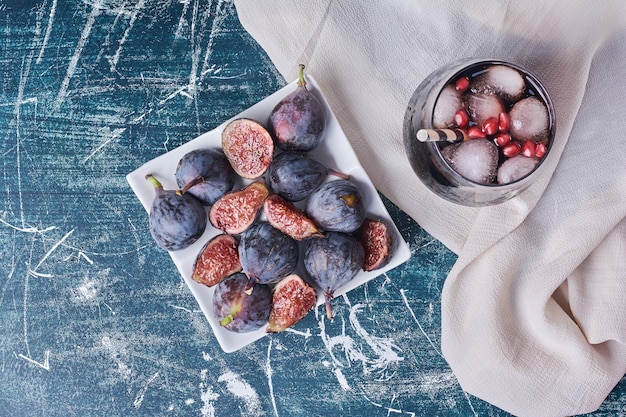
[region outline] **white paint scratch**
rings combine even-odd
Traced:
[[[143,402],[145,394],[150,384],[160,375],[157,371],[146,383],[139,392],[133,402],[133,406],[136,408],[139,408]]]
[[[34,274],[37,270],[47,259],[73,232],[74,228],[67,233],[49,249],[43,257],[31,272]]]
[[[273,376],[273,370],[271,364],[271,356],[272,340],[270,340],[268,345],[266,366],[265,369],[267,377],[271,400],[275,416],[279,417],[274,391],[272,376]]]
[[[414,320],[418,326],[421,332],[426,338],[429,343],[439,356],[443,357],[443,356],[440,351],[435,345],[423,328],[421,325],[414,312],[411,308],[408,302],[408,300],[406,296],[406,290],[402,289],[400,291],[404,303]]]
[[[344,391],[348,391],[352,389],[351,388],[345,376],[341,370],[340,368],[334,368],[333,371],[341,387]]]
[[[310,329],[307,329],[305,332],[293,329],[294,328],[287,328],[286,331],[292,333],[302,336],[306,339],[308,339],[312,334]]]
[[[53,112],[58,111],[62,103],[66,98],[69,85],[77,66],[78,62],[94,24],[96,19],[101,14],[101,0],[98,0],[92,7],[91,12],[84,27],[74,53],[70,60],[65,77],[62,82],[61,87],[59,91],[53,107]]]
[[[18,354],[17,356],[22,359],[32,364],[42,368],[48,371],[50,370],[49,361],[50,350],[46,350],[44,353],[44,357],[43,362],[39,362],[34,360],[27,356],[22,354]]]
[[[182,4],[183,2],[183,10],[182,10],[174,37],[175,39],[179,39],[181,36],[182,28],[185,21],[185,16],[187,12],[190,2],[189,0],[181,1]]]
[[[44,37],[36,63],[39,64],[41,61],[45,50],[47,46],[52,29],[57,7],[57,0],[53,0],[52,5],[50,11],[48,22]]]
[[[84,164],[103,148],[105,146],[109,143],[114,139],[118,138],[120,135],[126,131],[126,128],[115,128],[117,129],[113,130],[106,140],[101,144],[86,157],[83,159],[82,163]],[[110,132],[109,128],[105,128],[109,131]]]
[[[113,57],[110,62],[110,68],[111,72],[115,72],[117,64],[119,60],[123,46],[126,42],[129,34],[136,21],[139,11],[143,8],[144,4],[144,0],[139,0],[135,6],[128,25],[122,37],[119,42],[118,47]]]
[[[39,234],[47,232],[56,229],[56,226],[51,226],[44,229],[40,229],[33,227],[19,227],[11,224],[1,219],[0,218],[0,223],[1,223],[15,230],[26,233],[34,233]]]
[[[265,414],[258,395],[252,386],[238,375],[230,371],[221,375],[218,379],[219,382],[225,382],[228,390],[236,397],[242,400],[245,407],[243,415],[247,415],[259,417]]]

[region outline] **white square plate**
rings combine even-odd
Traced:
[[[326,126],[325,137],[320,145],[312,151],[308,155],[334,169],[350,175],[350,179],[359,186],[365,203],[368,217],[385,221],[391,231],[394,242],[394,251],[389,263],[382,268],[369,272],[362,271],[350,282],[335,292],[335,298],[400,265],[410,259],[410,250],[391,218],[370,179],[360,164],[356,155],[313,77],[307,76],[307,88],[321,101],[326,113]],[[269,115],[276,103],[297,87],[297,79],[278,91],[212,130],[148,162],[129,174],[126,179],[148,213],[155,195],[152,184],[144,178],[150,172],[157,177],[165,189],[176,189],[175,172],[179,160],[189,151],[199,148],[221,148],[221,134],[223,129],[230,120],[243,117],[255,119],[265,126]],[[237,333],[224,329],[217,321],[212,312],[212,297],[214,289],[195,282],[191,277],[195,260],[204,245],[208,240],[221,232],[214,228],[209,223],[205,232],[197,242],[184,250],[168,252],[172,259],[209,322],[222,349],[226,352],[233,352],[265,336],[265,328],[249,333]],[[301,261],[296,272],[308,280]],[[324,303],[323,293],[318,289],[318,306]],[[235,188],[241,187],[247,183],[243,181],[236,183]]]

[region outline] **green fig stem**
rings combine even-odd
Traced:
[[[332,175],[340,178],[348,180],[350,179],[350,175],[336,170],[332,168],[328,167],[326,169],[328,175]]]
[[[187,192],[189,189],[196,185],[204,182],[205,181],[204,177],[200,176],[197,176],[185,185],[182,189],[178,190],[177,190],[176,194],[180,196]]]
[[[298,86],[301,87],[306,87],[306,81],[304,75],[305,64],[299,64],[299,73]]]
[[[221,320],[219,322],[222,327],[224,327],[231,323],[234,319],[234,315],[233,314],[229,314]]]
[[[234,305],[231,310],[229,314],[228,314],[223,318],[219,321],[220,325],[224,327],[231,323],[235,318],[238,313],[240,312],[242,308],[241,305]]]
[[[150,173],[145,176],[145,179],[149,180],[154,187],[154,188],[161,189],[163,188],[162,185],[154,175]]]

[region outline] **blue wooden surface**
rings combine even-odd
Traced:
[[[0,129],[2,162],[0,221],[0,416],[361,416],[502,416],[508,414],[463,392],[440,352],[440,298],[443,282],[456,257],[386,200],[390,213],[413,250],[410,262],[335,301],[336,321],[325,322],[321,308],[286,333],[265,338],[233,354],[223,354],[196,303],[167,254],[154,245],[148,231],[146,214],[125,180],[125,175],[145,162],[192,139],[285,85],[266,55],[240,26],[232,1],[151,0],[1,0],[0,5]],[[606,416],[626,413],[626,383],[624,379],[594,416]]]

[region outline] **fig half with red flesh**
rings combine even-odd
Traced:
[[[315,305],[317,300],[317,295],[315,289],[307,283],[297,274],[291,274],[281,280],[276,285],[273,291],[272,306],[270,313],[268,325],[266,329],[266,333],[276,333],[281,332],[291,327],[304,318]]]
[[[214,227],[228,234],[239,234],[245,231],[255,220],[265,200],[269,194],[269,190],[263,181],[256,181],[239,190],[233,191],[226,194],[216,201],[211,207],[209,214],[209,220]]]
[[[269,223],[276,228],[296,240],[301,240],[315,236],[322,236],[322,234],[313,221],[309,218],[295,205],[277,194],[273,194],[266,199],[264,203],[264,211]]]
[[[363,269],[366,271],[372,271],[380,268],[388,263],[392,256],[393,242],[390,231],[385,223],[379,220],[374,220],[367,218],[357,232],[357,235],[363,246],[365,251],[365,255]]]
[[[227,158],[235,172],[245,179],[254,179],[258,178],[265,173],[272,161],[274,150],[274,143],[272,138],[268,131],[261,124],[254,120],[246,118],[239,118],[228,123],[222,132],[222,148]]]
[[[220,234],[208,241],[196,258],[192,275],[192,279],[201,284],[211,287],[217,284],[227,277],[242,270],[242,266],[239,259],[238,248],[238,242],[235,237],[225,234]]]

